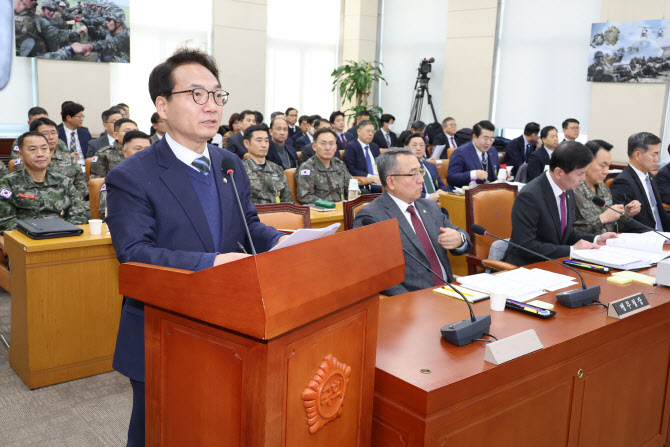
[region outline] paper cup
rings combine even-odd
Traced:
[[[91,235],[100,235],[102,231],[102,220],[100,219],[92,219],[88,221],[89,225],[89,230]]]
[[[505,306],[506,300],[508,297],[507,293],[501,292],[495,293],[490,293],[490,307],[492,311],[505,311]]]

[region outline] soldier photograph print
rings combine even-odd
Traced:
[[[66,0],[22,0],[14,0],[15,51],[17,56],[62,60],[130,63],[129,0],[88,0],[82,1]]]
[[[670,81],[670,35],[666,35],[670,30],[670,20],[648,20],[644,21],[598,23],[592,24],[587,81],[594,82],[628,82],[661,83]]]

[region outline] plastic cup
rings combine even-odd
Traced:
[[[502,292],[490,293],[490,307],[492,311],[505,311],[505,306],[506,300],[508,297],[507,293]]]
[[[101,235],[102,229],[102,220],[100,219],[91,219],[88,221],[89,225],[89,230],[91,235]]]

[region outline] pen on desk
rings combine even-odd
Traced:
[[[243,245],[238,241],[237,244],[240,251],[245,254],[248,254]]]

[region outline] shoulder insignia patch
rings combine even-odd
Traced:
[[[101,191],[106,191],[106,184],[103,184],[100,190]]]
[[[12,196],[12,192],[4,188],[1,190],[0,191],[0,197],[2,197],[6,199],[8,199]]]
[[[18,152],[19,150],[19,146],[17,145],[18,146],[14,146],[13,150],[14,152]]]
[[[303,176],[310,175],[311,171],[308,169],[304,169],[300,171],[300,175]]]
[[[91,162],[93,163],[97,162],[98,158],[98,156],[93,156]]]
[[[16,159],[14,162],[14,166],[16,166],[22,163],[22,159]]]

